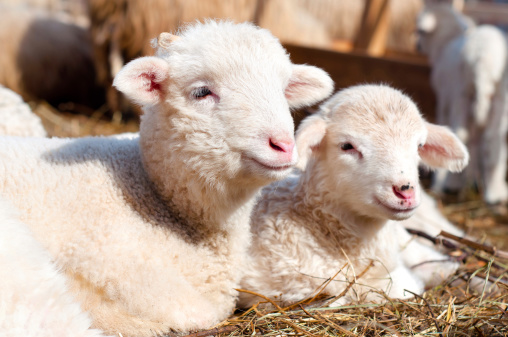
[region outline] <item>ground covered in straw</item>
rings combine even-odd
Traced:
[[[444,233],[435,242],[446,247],[450,257],[462,262],[462,266],[452,278],[443,284],[409,300],[397,301],[388,299],[384,304],[367,303],[338,307],[327,307],[335,298],[324,295],[326,282],[321,289],[316,289],[316,296],[286,308],[282,308],[274,301],[260,297],[260,304],[245,312],[238,312],[230,319],[210,330],[194,333],[188,336],[197,337],[214,335],[221,336],[251,336],[255,335],[274,336],[508,336],[508,224],[507,206],[488,207],[479,200],[474,192],[460,198],[447,198],[442,206],[442,211],[452,222],[465,229],[473,237],[477,238],[476,242],[465,241]],[[74,114],[59,111],[44,103],[31,105],[33,109],[41,117],[50,136],[73,137],[92,135],[109,135],[124,132],[134,132],[138,130],[138,118],[121,119],[121,116],[107,115],[106,111],[79,111],[85,109],[78,106],[62,106],[61,111],[72,110]],[[470,287],[468,281],[473,275],[491,281],[492,289],[483,288],[475,290]],[[416,233],[420,238],[423,233]]]

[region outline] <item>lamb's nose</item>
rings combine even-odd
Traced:
[[[273,150],[286,153],[289,156],[291,156],[295,145],[294,140],[289,138],[276,138],[274,137],[269,139],[269,144],[270,146]]]
[[[405,200],[413,200],[415,197],[415,191],[413,187],[409,184],[405,185],[403,185],[399,187],[400,186],[393,185],[392,189],[394,194],[399,198]]]

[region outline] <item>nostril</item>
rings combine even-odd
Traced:
[[[393,192],[399,199],[406,200],[414,198],[415,193],[414,192],[414,188],[413,188],[409,185],[404,185],[400,187],[400,188],[394,185],[392,187]]]
[[[269,143],[271,148],[277,151],[279,151],[284,152],[284,151],[281,147],[276,144],[270,139]]]
[[[404,195],[398,191],[398,190],[394,185],[392,188],[393,192],[397,197],[401,199],[405,199]]]
[[[271,138],[269,140],[269,144],[271,148],[278,152],[291,153],[293,149],[294,145],[294,141],[292,140],[279,140]]]

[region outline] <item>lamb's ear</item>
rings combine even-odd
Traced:
[[[453,133],[446,127],[425,122],[428,132],[426,143],[420,148],[419,153],[423,163],[432,168],[445,168],[452,172],[460,172],[467,166],[469,159],[469,154],[467,149],[454,133]]]
[[[299,158],[298,162],[296,166],[304,171],[309,159],[314,153],[318,151],[321,144],[326,133],[326,123],[320,115],[311,115],[302,121],[296,133],[296,142]]]
[[[285,90],[285,95],[291,108],[298,108],[311,105],[324,99],[332,93],[334,85],[333,81],[327,73],[321,69],[313,66],[303,65],[293,65],[293,71],[289,83]]]
[[[141,57],[130,62],[122,68],[115,78],[113,84],[116,88],[127,96],[132,101],[142,106],[155,104],[160,102],[163,98],[166,85],[164,85],[169,77],[169,64],[161,58],[155,57]]]

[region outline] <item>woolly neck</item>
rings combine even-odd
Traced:
[[[263,185],[259,182],[246,183],[242,178],[234,175],[225,167],[220,167],[213,161],[214,157],[208,153],[203,153],[189,145],[197,143],[193,138],[198,137],[200,132],[164,126],[157,114],[153,114],[149,117],[144,116],[140,129],[140,145],[142,162],[145,170],[154,187],[161,196],[175,212],[181,214],[189,222],[207,232],[228,231],[231,225],[238,224],[239,217],[246,220],[241,222],[248,226],[248,218],[258,192]]]
[[[301,225],[309,228],[310,232],[321,232],[318,234],[338,243],[338,248],[343,250],[347,253],[352,246],[356,251],[358,248],[358,244],[365,245],[371,245],[371,242],[377,240],[379,233],[384,227],[389,220],[369,217],[355,213],[341,198],[340,191],[333,190],[329,190],[329,184],[327,184],[327,174],[325,169],[320,167],[319,160],[311,159],[308,164],[306,170],[302,171],[297,183],[293,187],[294,192],[290,197],[295,199],[294,204],[294,209],[302,218],[311,217],[308,221],[301,221]]]

